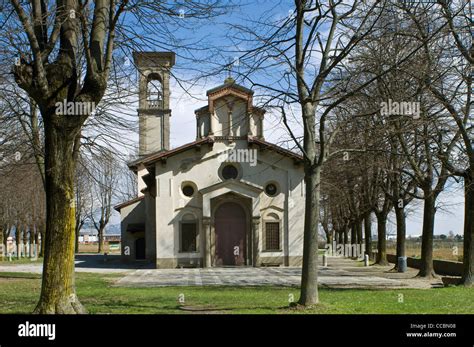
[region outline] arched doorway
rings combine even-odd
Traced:
[[[220,266],[240,266],[245,265],[246,253],[246,233],[247,227],[246,214],[243,208],[238,204],[234,202],[226,202],[219,206],[215,213],[215,248],[216,252],[215,261],[215,265]]]

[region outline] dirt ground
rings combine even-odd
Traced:
[[[87,244],[79,244],[79,253],[97,253],[98,251],[98,244],[96,243],[89,243]],[[109,245],[105,243],[103,252],[106,252],[110,254],[120,254],[120,248],[117,250],[110,250]]]
[[[442,243],[434,242],[433,249],[433,258],[454,261],[463,261],[463,246],[462,242],[448,242]],[[406,248],[406,255],[410,257],[421,257],[421,243],[407,243]],[[387,253],[392,254],[396,254],[396,245],[387,245]]]

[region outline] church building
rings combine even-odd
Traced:
[[[122,257],[124,261],[151,261],[159,268],[236,266],[300,266],[302,261],[304,214],[304,169],[301,155],[264,140],[264,124],[265,110],[253,105],[253,91],[238,84],[230,77],[221,85],[207,91],[207,105],[195,110],[196,136],[195,141],[170,149],[170,71],[175,62],[175,54],[171,52],[143,52],[133,54],[139,77],[139,157],[128,166],[137,176],[139,196],[115,207],[121,214]]]

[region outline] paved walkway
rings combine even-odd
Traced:
[[[109,273],[123,274],[124,276],[116,282],[114,286],[141,287],[182,286],[261,286],[266,285],[289,286],[300,286],[301,268],[295,267],[270,267],[264,268],[238,267],[192,269],[151,269],[149,264],[143,264],[141,269],[137,269],[137,264],[124,264],[120,262],[120,256],[110,255],[105,259],[103,255],[93,254],[82,254],[76,256],[76,272]],[[425,289],[442,285],[441,279],[430,281],[415,278],[417,270],[409,268],[406,273],[391,272],[393,265],[387,266],[375,266],[363,267],[361,262],[345,258],[329,257],[327,268],[320,265],[318,277],[320,286],[334,288],[368,288],[373,289],[418,288]],[[31,264],[10,264],[0,265],[0,272],[17,272],[42,273],[42,265],[37,263]]]
[[[105,256],[101,254],[93,253],[95,254],[80,254],[75,256],[75,271],[78,272],[103,273],[125,273],[132,272],[138,268],[137,264],[125,264],[120,261],[120,255],[111,255]],[[42,274],[42,264],[37,262],[18,264],[5,262],[0,264],[0,272],[12,272],[35,273]],[[150,264],[143,264],[143,267],[150,267]]]
[[[145,269],[137,270],[126,275],[115,283],[116,286],[139,287],[184,286],[208,286],[212,285],[225,286],[261,286],[265,285],[296,286],[300,285],[301,268],[291,267],[272,267],[264,268],[242,267],[226,267],[228,268],[196,269]],[[441,285],[441,280],[428,281],[413,278],[418,271],[411,269],[403,274],[388,271],[394,266],[378,266],[362,267],[360,262],[342,258],[328,258],[328,267],[319,267],[319,286],[334,288],[375,288],[379,289],[412,288],[425,289]]]

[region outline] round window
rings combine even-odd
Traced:
[[[274,196],[276,195],[278,191],[277,187],[274,183],[270,183],[265,186],[265,191],[268,196]]]
[[[222,170],[222,177],[225,179],[236,179],[238,176],[238,170],[235,166],[231,165],[226,165]]]
[[[188,197],[190,197],[194,195],[194,187],[190,185],[185,185],[182,189],[183,194]]]

